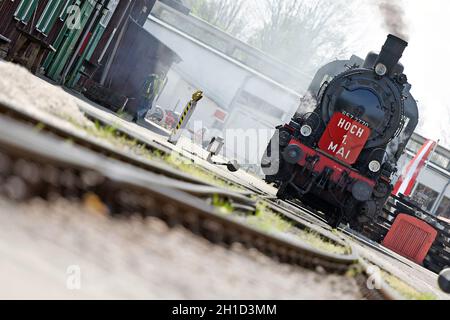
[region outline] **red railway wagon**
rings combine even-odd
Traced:
[[[391,197],[383,211],[383,214],[371,223],[366,225],[362,233],[373,240],[382,244],[393,251],[437,273],[450,266],[450,223],[442,220],[425,211],[411,201],[406,197],[402,195]]]
[[[404,214],[399,214],[395,220],[391,228],[384,239],[382,243],[384,246],[401,255],[419,264],[423,264],[424,261],[437,236],[438,232],[432,227],[425,222],[417,218]]]

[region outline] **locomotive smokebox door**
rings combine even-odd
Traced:
[[[351,165],[357,161],[358,157],[365,145],[371,133],[371,129],[358,120],[352,119],[351,117],[340,112],[336,112],[331,119],[324,132],[319,142],[319,148],[323,151],[339,160]]]

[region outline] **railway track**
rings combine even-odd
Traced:
[[[119,161],[111,159],[53,137],[38,135],[32,129],[16,123],[12,125],[11,120],[0,119],[0,147],[1,163],[0,167],[3,184],[2,193],[9,198],[22,201],[37,196],[47,199],[55,192],[66,198],[81,199],[85,193],[96,193],[108,207],[112,214],[131,214],[135,213],[162,218],[171,226],[180,224],[214,242],[227,243],[242,242],[284,262],[296,263],[305,266],[314,266],[321,265],[329,271],[343,273],[353,264],[357,263],[358,258],[355,254],[340,255],[323,252],[311,247],[259,231],[215,212],[214,208],[208,205],[204,201],[185,192],[164,185],[160,182],[163,177]]]
[[[207,184],[207,182],[185,173],[159,161],[155,161],[143,156],[133,155],[126,151],[115,147],[105,141],[88,135],[84,130],[78,130],[69,126],[65,126],[58,122],[50,121],[44,116],[37,115],[4,103],[0,103],[0,114],[21,123],[25,123],[37,127],[38,131],[50,133],[63,139],[67,139],[76,144],[85,147],[98,153],[117,160],[125,162],[146,170],[164,175],[181,181],[203,185]],[[160,152],[165,155],[172,154],[172,150],[166,148],[162,145],[155,143],[150,144],[149,141],[145,141],[125,130],[118,128],[118,135],[123,136],[135,141],[137,145],[142,145],[150,153],[156,151]],[[88,118],[98,122],[100,126],[112,126],[115,124],[109,123],[105,123],[103,119],[94,119],[92,113]],[[241,192],[247,194],[250,192]]]
[[[376,299],[401,300],[408,296],[411,299],[435,299],[438,297],[442,298],[439,288],[437,291],[429,290],[429,282],[425,284],[420,280],[416,282],[411,282],[411,275],[407,270],[411,270],[414,263],[385,248],[381,245],[350,229],[348,226],[342,226],[338,229],[340,233],[333,232],[332,234],[345,242],[350,242],[354,244],[354,251],[360,255],[360,264],[362,272],[356,276],[358,282],[364,295],[370,299]],[[293,220],[299,219],[314,231],[314,225],[324,229],[323,233],[329,234],[332,229],[326,224],[320,213],[310,208],[301,207],[298,202],[287,202],[278,200],[276,204],[284,209],[288,208],[287,212],[283,210],[279,211],[282,214]],[[367,289],[376,284],[380,290],[373,290]],[[415,283],[417,287],[411,286],[411,283]],[[416,288],[422,288],[422,293],[418,290]],[[391,263],[395,261],[395,268]],[[312,228],[308,225],[312,223]],[[374,256],[374,252],[379,253]],[[309,218],[304,215],[310,215]]]
[[[215,194],[234,199],[240,206],[252,207],[255,201],[248,198],[254,192],[232,192],[208,185],[187,175],[165,167],[137,159],[123,152],[101,144],[53,125],[45,124],[45,130],[36,131],[32,126],[44,121],[10,108],[0,105],[0,110],[3,115],[0,119],[0,175],[3,187],[0,192],[11,199],[22,201],[34,197],[49,199],[56,193],[66,198],[81,199],[87,194],[97,194],[108,208],[112,215],[129,215],[137,213],[147,216],[155,216],[165,221],[171,226],[182,225],[194,233],[216,243],[227,245],[235,242],[239,242],[250,248],[254,248],[284,263],[290,263],[313,269],[321,267],[328,272],[343,274],[356,265],[360,264],[360,258],[351,248],[346,255],[335,254],[317,249],[305,243],[293,241],[271,234],[266,233],[214,212],[214,208],[198,197]],[[329,240],[348,247],[348,244],[328,232],[324,233],[314,225],[314,218],[296,221],[316,231]],[[395,296],[383,289],[365,292],[366,298],[391,299]],[[364,292],[368,277],[363,272],[357,276]],[[290,212],[285,209],[285,215]],[[280,210],[280,206],[273,209]]]
[[[319,232],[326,235],[328,238],[341,243],[343,242],[349,244],[346,238],[333,233],[331,227],[325,223],[325,219],[321,218],[319,213],[312,209],[300,208],[298,204],[294,202],[278,201],[270,201],[270,208],[275,211],[281,214],[285,217],[315,232]],[[402,300],[404,298],[379,277],[374,276],[374,264],[366,260],[364,257],[360,256],[359,259],[358,264],[360,268],[359,273],[355,276],[361,291],[366,298],[372,300]],[[354,235],[347,237],[366,243],[361,239]],[[358,252],[353,246],[351,251],[356,253]],[[376,290],[370,289],[374,285],[378,286]],[[344,228],[339,230],[347,235]],[[372,283],[376,277],[376,284]],[[374,248],[378,250],[380,248]]]

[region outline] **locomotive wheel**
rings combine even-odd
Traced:
[[[380,243],[382,242],[389,230],[389,229],[380,225],[376,223],[370,223],[363,227],[361,233],[364,236],[375,242]]]
[[[364,224],[367,223],[368,220],[361,219],[360,217],[358,218],[352,219],[349,221],[349,225],[351,229],[357,232],[363,232],[364,228]]]
[[[355,204],[348,214],[350,227],[355,231],[360,232],[364,232],[364,228],[368,225],[372,224],[376,219],[379,214],[378,206],[376,200],[371,200],[356,204]]]
[[[374,200],[369,200],[360,205],[360,216],[358,217],[364,217],[366,218],[361,220],[362,223],[366,222],[370,220],[374,220],[376,217],[378,212],[377,211],[377,204]]]
[[[383,198],[387,196],[390,193],[391,189],[391,188],[389,184],[383,181],[379,181],[375,187],[373,191],[373,195],[378,198]]]
[[[276,196],[278,199],[285,200],[288,198],[288,193],[287,191],[289,183],[287,182],[281,182],[277,193]]]
[[[343,215],[344,216],[342,213],[338,212],[340,210],[335,210],[337,211],[331,214],[332,215],[327,215],[326,218],[327,222],[333,229],[337,229],[340,225],[343,219]]]

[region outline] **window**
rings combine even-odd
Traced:
[[[108,3],[107,7],[107,11],[102,18],[100,22],[101,25],[106,28],[116,9],[119,2],[119,0],[112,0]]]
[[[436,215],[439,216],[446,218],[450,218],[450,198],[446,197],[444,197],[439,206],[436,212]]]
[[[208,31],[211,29],[214,30],[214,28],[210,28],[209,24],[206,24],[206,28],[201,21],[198,25],[190,21],[191,17],[187,17],[179,12],[174,12],[169,9],[161,8],[160,11],[155,10],[151,13],[161,20],[167,23],[188,35],[209,46],[223,53],[227,53],[228,44],[225,40],[219,39],[215,32]]]
[[[450,160],[446,157],[443,155],[436,152],[436,153],[433,154],[431,158],[431,162],[444,169],[448,169],[450,164],[449,165]]]
[[[431,211],[432,208],[439,194],[439,193],[428,187],[424,185],[419,183],[418,187],[416,189],[412,198],[423,210],[427,211]]]
[[[407,146],[407,149],[412,152],[415,153],[417,153],[421,147],[423,145],[413,140],[410,140]]]
[[[242,91],[238,97],[237,103],[251,108],[257,110],[262,113],[266,114],[278,119],[282,118],[284,114],[284,111],[276,107],[262,99],[246,91]]]
[[[249,60],[250,57],[249,57],[248,53],[245,52],[239,48],[235,48],[231,56],[237,60],[245,64],[247,64]]]

